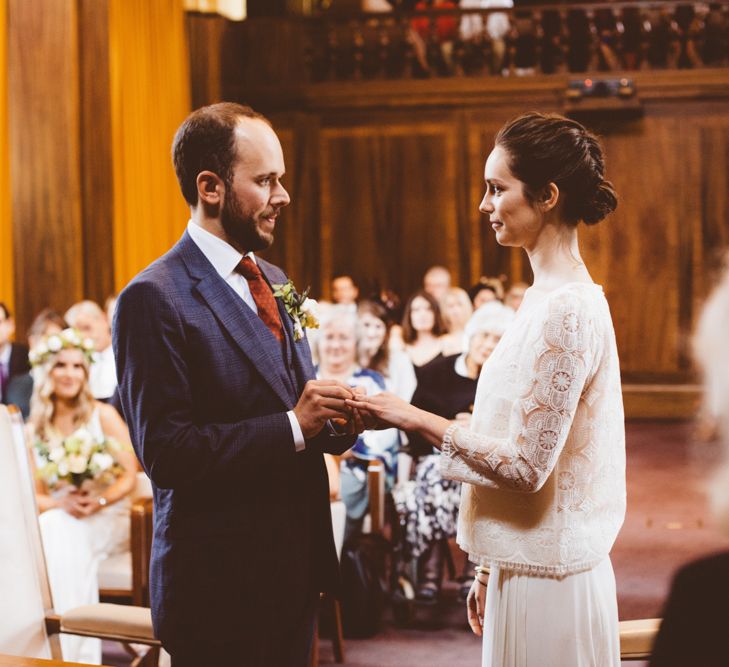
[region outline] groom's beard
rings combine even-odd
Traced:
[[[265,232],[259,228],[259,224],[255,216],[246,215],[243,211],[238,200],[232,197],[225,197],[221,214],[221,224],[227,236],[240,251],[253,252],[266,249],[272,245],[274,238],[273,233]]]

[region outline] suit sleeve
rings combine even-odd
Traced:
[[[253,465],[265,471],[271,464],[280,464],[290,457],[292,464],[296,455],[291,428],[286,412],[254,417],[235,423],[215,423],[197,424],[192,421],[193,409],[189,370],[184,352],[187,345],[181,320],[168,293],[154,282],[140,281],[130,285],[119,298],[113,329],[113,342],[119,380],[119,394],[136,452],[148,476],[159,488],[178,488],[190,485],[218,483],[238,477],[241,470]]]

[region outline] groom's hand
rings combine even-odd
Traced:
[[[345,400],[353,398],[354,394],[349,386],[334,380],[312,380],[307,382],[300,398],[293,410],[305,438],[315,437],[322,429],[328,420],[342,419],[346,422],[351,419],[352,410],[345,404]]]

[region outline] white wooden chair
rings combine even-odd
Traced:
[[[0,653],[28,657],[62,659],[58,636],[60,632],[122,642],[134,656],[133,666],[137,667],[157,665],[160,644],[153,634],[150,609],[141,607],[110,604],[97,604],[80,607],[59,615],[54,612],[43,552],[28,448],[21,416],[17,410],[0,405],[0,590],[4,593],[0,597]],[[132,644],[149,646],[145,653],[131,647]]]

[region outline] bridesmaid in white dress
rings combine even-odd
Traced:
[[[84,425],[96,439],[113,438],[123,446],[114,455],[123,472],[106,486],[96,485],[87,481],[80,491],[70,485],[50,490],[40,479],[36,483],[36,495],[41,515],[39,519],[47,567],[55,610],[60,613],[77,606],[98,602],[98,568],[101,560],[128,547],[129,539],[129,495],[135,486],[137,465],[125,424],[113,407],[94,400],[88,385],[90,356],[81,346],[64,347],[53,354],[42,341],[36,373],[30,418],[31,441],[65,438]],[[60,635],[64,660],[92,664],[101,664],[101,643],[98,639]]]
[[[413,407],[391,395],[383,394],[348,402],[370,420],[420,433],[441,449],[442,476],[464,482],[457,541],[480,568],[468,599],[469,622],[475,634],[483,635],[483,667],[620,667],[619,636],[615,583],[609,553],[624,519],[626,498],[624,428],[618,355],[610,313],[602,288],[594,283],[579,253],[577,223],[595,224],[615,209],[617,200],[611,184],[605,180],[603,152],[596,138],[576,122],[559,116],[530,113],[510,121],[499,133],[485,167],[486,193],[479,209],[487,215],[500,245],[525,248],[535,277],[516,316],[481,371],[472,421],[468,429]],[[485,588],[486,568],[491,575]]]

